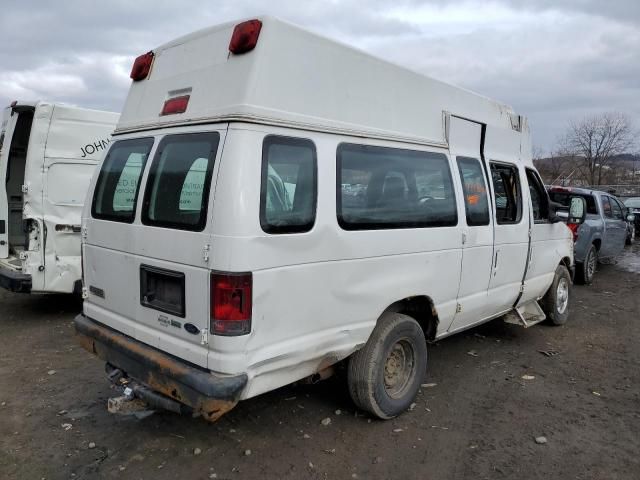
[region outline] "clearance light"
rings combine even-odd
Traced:
[[[211,332],[216,335],[231,336],[245,335],[251,332],[252,303],[252,273],[212,273],[211,278],[211,296],[210,300],[211,308]]]
[[[188,94],[183,96],[175,97],[165,101],[163,108],[159,116],[183,113],[186,111],[190,96]]]
[[[16,106],[18,102],[16,101],[18,100],[15,100],[11,102],[10,107],[12,108]]]
[[[261,30],[262,24],[261,20],[254,19],[237,24],[234,29],[229,45],[229,51],[234,54],[242,54],[250,51],[254,49],[257,43],[259,35]]]
[[[154,57],[154,53],[150,50],[148,53],[138,56],[135,60],[130,74],[130,78],[134,81],[139,81],[145,79],[149,74]]]

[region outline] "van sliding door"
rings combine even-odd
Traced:
[[[479,321],[489,314],[487,298],[493,254],[493,229],[489,199],[488,180],[483,165],[481,147],[484,128],[482,124],[451,116],[449,126],[449,147],[456,170],[455,175],[461,184],[463,204],[465,211],[459,222],[463,225],[463,236],[462,241],[463,249],[462,268],[457,300],[458,306],[456,315],[448,330],[456,330]]]
[[[489,299],[495,312],[508,311],[519,297],[527,262],[530,244],[530,208],[527,194],[528,185],[521,158],[521,133],[514,131],[487,125],[484,146],[485,162],[489,170],[492,183],[494,222],[494,255],[489,288]]]

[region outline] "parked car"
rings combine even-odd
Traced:
[[[586,200],[587,208],[586,220],[582,225],[568,222],[568,226],[572,231],[575,243],[574,254],[576,265],[576,281],[586,285],[591,284],[599,261],[609,260],[616,257],[623,249],[627,238],[628,227],[625,207],[617,198],[605,192],[587,189],[568,187],[550,186],[548,189],[551,200],[567,207],[572,197],[579,196]]]
[[[634,215],[634,221],[635,229],[636,233],[640,231],[640,197],[632,197],[624,200],[624,205],[628,208],[630,213]]]
[[[74,323],[82,346],[106,362],[109,377],[119,385],[126,378],[127,389],[116,405],[136,396],[157,407],[217,419],[239,402],[306,377],[322,378],[330,374],[335,363],[348,360],[348,386],[355,405],[384,420],[396,416],[411,406],[426,372],[428,343],[498,317],[526,327],[546,319],[559,326],[568,320],[574,248],[570,231],[559,221],[531,159],[531,140],[527,120],[506,105],[412,72],[275,19],[266,17],[208,28],[169,43],[137,58],[130,74],[133,81],[112,144],[91,187],[83,217],[85,305]],[[583,197],[572,197],[569,212],[579,224],[587,213]],[[135,187],[133,194],[122,198],[116,191],[123,178]]]
[[[4,112],[0,133],[0,286],[14,292],[67,293],[81,293],[81,214],[89,183],[98,162],[107,150],[112,132],[118,119],[118,114],[41,101],[35,102],[14,101]]]

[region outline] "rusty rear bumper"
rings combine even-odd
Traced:
[[[247,381],[247,375],[223,375],[214,373],[149,346],[80,314],[74,320],[78,342],[88,351],[96,355],[109,364],[121,370],[125,377],[129,377],[159,393],[186,405],[196,413],[201,414],[209,421],[215,420],[235,406]]]

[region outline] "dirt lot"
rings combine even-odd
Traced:
[[[66,297],[31,297],[0,293],[0,479],[130,478],[134,479],[351,478],[454,479],[640,479],[640,274],[640,247],[614,265],[600,267],[593,287],[576,287],[571,305],[572,317],[565,327],[539,325],[527,330],[497,321],[432,345],[425,383],[436,384],[421,390],[416,407],[393,421],[375,421],[355,411],[342,378],[337,377],[313,386],[291,386],[243,403],[215,424],[162,412],[142,420],[109,415],[105,402],[113,393],[104,377],[102,363],[74,344],[72,322],[81,305]],[[536,444],[535,437],[546,436],[547,444]],[[322,418],[332,418],[328,426],[321,425]],[[543,352],[559,352],[547,357]]]

